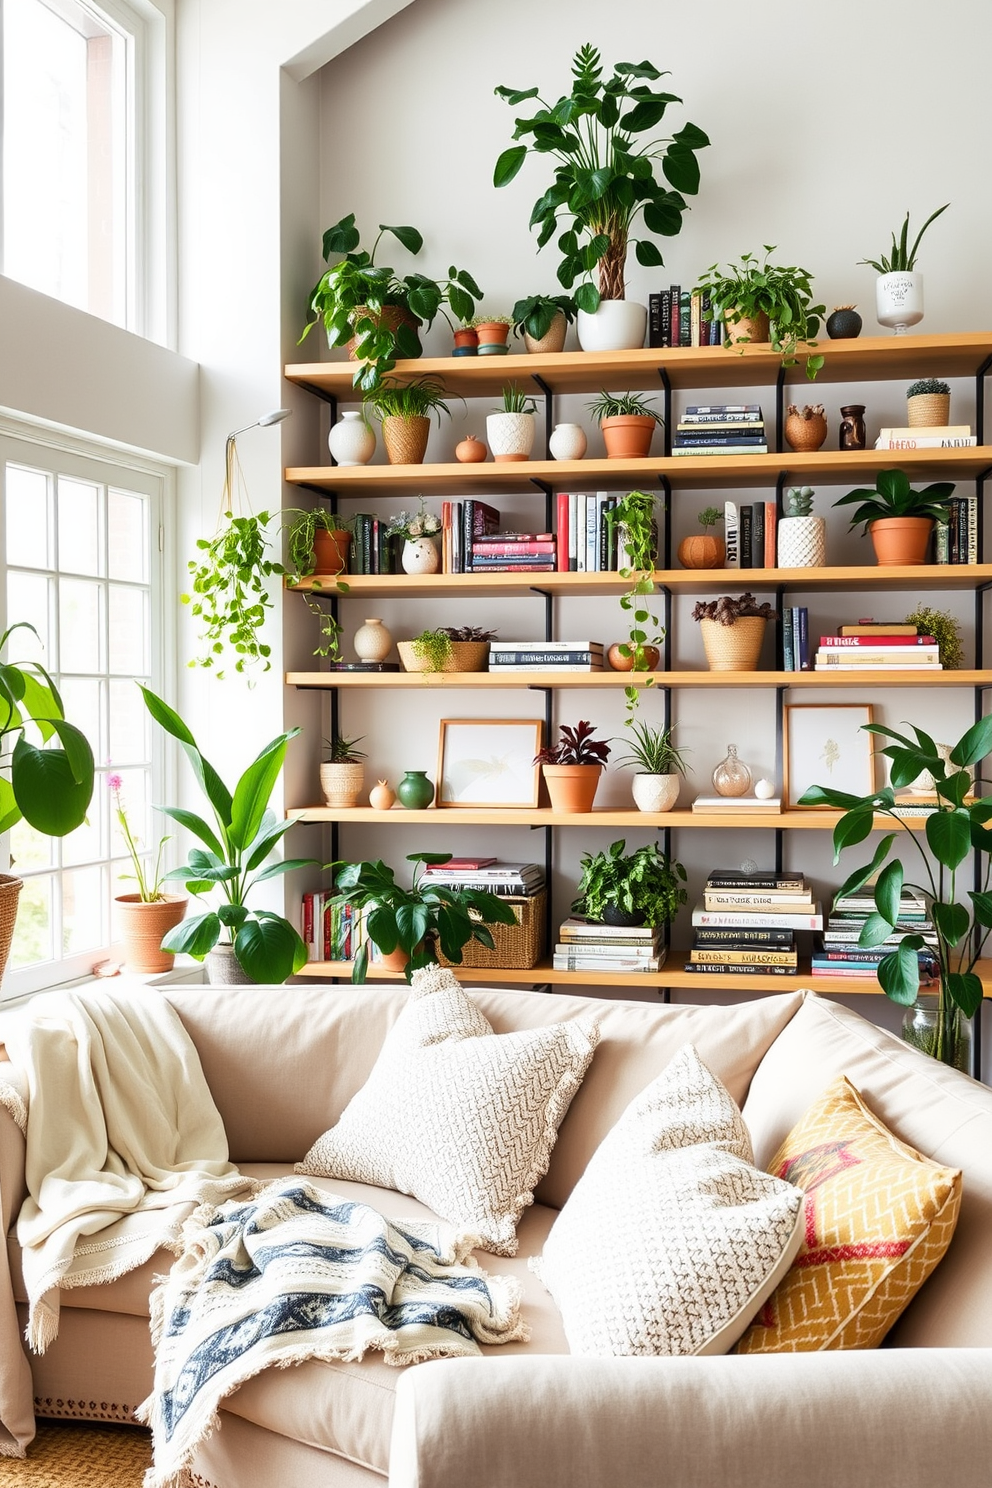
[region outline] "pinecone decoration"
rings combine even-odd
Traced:
[[[825,519],[811,514],[814,493],[810,486],[792,488],[786,493],[785,502],[786,515],[780,520],[778,528],[777,562],[779,568],[802,568],[824,566],[826,558]]]

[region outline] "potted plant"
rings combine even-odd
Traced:
[[[413,514],[404,510],[397,513],[390,523],[387,532],[388,540],[402,540],[400,560],[403,571],[412,574],[427,574],[437,572],[440,567],[440,557],[436,539],[442,528],[441,520],[437,515],[427,510],[421,496],[418,511]]]
[[[767,601],[759,605],[752,593],[746,592],[735,598],[726,594],[715,600],[696,602],[691,617],[700,623],[708,665],[711,671],[753,671],[757,668],[767,620],[779,618],[777,613]]]
[[[614,670],[629,670],[633,672],[654,672],[660,661],[660,647],[665,635],[665,628],[647,604],[647,596],[654,595],[654,572],[657,550],[657,524],[655,518],[655,497],[649,493],[634,491],[623,495],[615,506],[604,511],[604,517],[611,529],[616,528],[621,577],[631,580],[630,588],[620,597],[620,609],[628,616],[628,640],[610,649],[609,660]],[[631,714],[639,706],[639,689],[632,683],[625,688],[626,707]]]
[[[824,518],[812,514],[814,491],[810,486],[789,489],[784,498],[785,513],[778,523],[777,542],[777,563],[779,568],[801,568],[823,566],[826,560],[826,524]]]
[[[563,351],[568,325],[574,321],[577,311],[575,299],[570,295],[550,295],[538,294],[518,300],[512,309],[514,333],[523,338],[527,352],[531,354],[554,354]]]
[[[612,843],[607,852],[585,853],[581,859],[582,873],[571,912],[611,925],[660,927],[669,924],[687,899],[685,868],[681,863],[666,856],[655,842],[639,848],[629,855],[625,855],[625,838]]]
[[[15,663],[6,657],[12,634],[22,628],[38,639],[34,626],[22,621],[9,626],[0,636],[0,775],[0,833],[6,833],[23,818],[31,827],[49,837],[64,837],[84,823],[93,792],[94,768],[92,749],[81,731],[65,719],[61,697],[54,682],[42,666],[35,662]],[[6,965],[14,929],[22,881],[13,874],[0,874],[0,978]]]
[[[496,463],[527,461],[530,456],[535,436],[535,418],[536,404],[533,398],[526,395],[514,384],[504,386],[502,393],[502,407],[487,416],[487,439]]]
[[[573,728],[565,724],[559,725],[559,739],[556,744],[544,747],[534,758],[534,764],[541,764],[553,812],[560,814],[586,813],[591,811],[602,772],[610,754],[609,741],[593,739],[594,728],[588,721],[581,721]]]
[[[708,531],[724,518],[717,507],[709,506],[697,513],[698,524],[703,528],[702,534],[692,534],[683,539],[677,551],[678,558],[683,567],[690,569],[704,569],[723,568],[725,560],[725,548],[724,539]]]
[[[472,327],[476,332],[478,355],[505,355],[507,351],[507,342],[512,320],[510,316],[481,314],[472,321]]]
[[[864,947],[880,946],[895,932],[903,884],[925,894],[937,941],[939,992],[930,1005],[919,1006],[919,952],[925,944],[920,934],[905,935],[897,948],[881,960],[876,973],[885,995],[915,1012],[903,1034],[934,1057],[967,1072],[972,1019],[982,1000],[982,984],[975,970],[992,927],[992,895],[988,891],[988,855],[992,848],[992,800],[986,797],[971,798],[972,776],[992,751],[992,717],[986,715],[970,727],[950,750],[948,759],[926,731],[910,724],[914,738],[877,723],[862,727],[891,741],[880,752],[890,760],[890,785],[862,798],[816,784],[803,795],[800,804],[831,807],[844,812],[833,831],[835,864],[843,850],[864,841],[874,829],[877,814],[891,817],[896,830],[883,836],[870,863],[852,874],[838,890],[837,899],[857,893],[873,880],[875,911],[862,928],[859,944]],[[915,832],[896,814],[894,792],[908,786],[926,771],[935,782],[936,810],[927,817],[925,834]],[[979,888],[967,891],[968,906],[959,900],[962,886],[957,873],[973,850],[980,860]],[[892,851],[901,829],[914,848],[912,871]],[[909,872],[918,870],[922,882],[911,882]]]
[[[447,278],[438,282],[416,272],[400,277],[392,268],[375,264],[375,255],[384,233],[392,234],[413,256],[420,253],[424,238],[414,227],[382,225],[370,252],[359,248],[360,234],[351,213],[323,234],[322,255],[329,265],[307,301],[312,316],[299,339],[301,343],[315,324],[322,320],[330,347],[349,344],[358,364],[352,381],[366,393],[377,388],[385,375],[394,369],[397,358],[419,358],[422,349],[416,332],[421,321],[428,327],[446,303],[458,320],[470,320],[482,292],[468,272],[451,267]],[[343,254],[339,261],[330,265],[331,257]]]
[[[191,591],[179,596],[204,627],[200,640],[206,648],[193,664],[213,669],[226,648],[236,655],[235,671],[242,674],[255,665],[269,671],[271,647],[261,640],[261,632],[273,602],[268,589],[269,578],[286,573],[282,564],[267,555],[269,548],[268,526],[278,515],[268,511],[238,516],[227,510],[220,528],[213,538],[196,540],[202,557],[190,560],[187,566],[192,579]]]
[[[517,924],[511,904],[486,891],[454,888],[433,883],[424,873],[424,867],[449,861],[451,853],[414,853],[406,856],[415,866],[410,890],[397,885],[393,870],[382,862],[334,862],[328,865],[339,893],[332,902],[364,911],[368,940],[380,950],[380,967],[404,971],[408,983],[414,970],[438,963],[438,947],[450,963],[462,964],[464,948],[472,939],[491,950],[494,944],[489,924]],[[364,942],[353,959],[352,983],[365,982],[370,948]]]
[[[363,738],[349,739],[335,733],[332,738],[324,740],[324,746],[327,753],[319,768],[320,782],[326,805],[330,808],[349,808],[358,805],[364,790],[364,762],[368,755],[356,748]]]
[[[291,578],[295,582],[315,572],[324,575],[338,576],[348,570],[349,551],[352,540],[351,519],[342,517],[337,513],[321,507],[309,510],[287,509],[283,511],[283,521],[287,528],[288,555],[292,570]]]
[[[764,245],[764,262],[752,253],[742,253],[740,263],[728,265],[724,271],[716,263],[708,268],[696,287],[696,292],[710,295],[710,307],[705,317],[723,319],[727,344],[745,345],[770,341],[772,350],[781,355],[783,367],[795,364],[799,346],[813,347],[826,306],[812,303],[812,281],[810,271],[797,266],[779,267],[768,263],[768,255],[776,250],[774,245]],[[812,381],[823,364],[823,355],[806,355],[806,376]]]
[[[670,728],[655,729],[645,723],[631,719],[628,724],[630,733],[613,742],[621,742],[627,745],[630,752],[614,761],[621,767],[633,766],[636,770],[631,787],[634,801],[639,811],[661,813],[672,810],[678,799],[681,778],[685,775],[687,768],[682,752],[675,746]]]
[[[964,660],[964,649],[959,625],[949,611],[935,609],[922,603],[917,605],[904,618],[904,623],[915,625],[920,635],[932,636],[938,646],[940,663],[945,671],[961,668]]]
[[[123,797],[123,779],[118,773],[111,773],[105,778],[113,797],[113,809],[134,872],[121,877],[135,879],[138,892],[115,896],[117,921],[123,942],[125,964],[130,972],[155,973],[167,971],[174,965],[174,954],[162,949],[162,940],[184,917],[188,901],[185,896],[167,895],[163,890],[162,853],[169,836],[160,839],[153,865],[150,869],[143,859],[128,819]]]
[[[491,641],[498,632],[467,626],[458,628],[425,629],[419,636],[409,641],[398,642],[397,647],[404,670],[408,672],[450,673],[486,670]]]
[[[591,414],[598,422],[602,431],[608,458],[645,458],[649,453],[655,426],[664,422],[662,418],[649,404],[648,400],[641,394],[612,394],[604,391],[586,405]]]
[[[432,413],[437,419],[439,428],[441,413],[450,414],[442,383],[437,378],[428,376],[407,383],[383,382],[366,395],[366,401],[381,422],[383,439],[389,464],[421,464],[426,452]]]
[[[870,535],[879,566],[921,565],[926,562],[928,544],[935,522],[946,524],[949,518],[946,503],[954,489],[954,483],[936,482],[918,491],[913,489],[905,472],[897,468],[879,472],[874,488],[859,488],[838,499],[833,505],[842,506],[859,503],[851,519],[849,531],[862,522]]]
[[[827,436],[828,428],[823,405],[804,405],[801,409],[795,404],[788,404],[783,432],[785,440],[791,449],[798,452],[815,452],[821,448]]]
[[[478,355],[478,335],[474,325],[461,325],[454,328],[453,335],[455,356]]]
[[[180,716],[149,689],[139,684],[149,714],[183,749],[213,813],[214,826],[185,808],[163,806],[156,808],[198,837],[204,848],[192,848],[186,864],[167,873],[166,880],[183,881],[188,892],[198,897],[219,889],[223,901],[215,908],[183,920],[163,940],[163,949],[206,961],[208,982],[221,985],[230,982],[283,983],[307,962],[307,948],[293,925],[283,916],[269,910],[249,909],[246,902],[256,885],[277,876],[315,864],[313,859],[282,860],[265,864],[296,818],[279,821],[267,805],[282,767],[288,742],[302,731],[298,727],[280,734],[259,753],[230,791],[199,749],[192,734]]]
[[[537,88],[522,90],[498,87],[495,92],[513,108],[535,98],[539,107],[528,117],[516,117],[513,139],[527,141],[502,151],[494,170],[494,185],[502,188],[515,178],[529,152],[550,155],[555,159],[553,182],[531,210],[531,226],[537,229],[539,248],[556,236],[561,257],[557,278],[566,290],[598,269],[598,286],[583,281],[576,291],[579,342],[584,350],[612,350],[643,346],[647,317],[644,305],[626,305],[625,275],[628,250],[633,244],[638,263],[651,268],[664,264],[653,237],[678,235],[687,206],[685,197],[699,191],[699,168],[695,153],[709,144],[708,136],[690,122],[668,139],[659,139],[655,131],[670,103],[681,103],[679,97],[650,87],[664,75],[649,62],[616,64],[611,76],[605,78],[599,51],[587,43],[573,57],[571,91],[551,106],[539,97]],[[634,231],[643,229],[650,235],[634,239]]]
[[[908,211],[898,241],[893,233],[890,251],[878,259],[859,261],[874,268],[880,277],[876,281],[876,317],[882,326],[893,327],[898,335],[923,319],[923,275],[915,270],[916,259],[923,235],[934,220],[944,212],[950,204],[946,203],[928,218],[914,240],[912,247],[908,247],[908,238],[910,215]]]
[[[948,426],[950,414],[950,388],[948,383],[939,379],[925,378],[913,382],[907,389],[907,422],[910,427]]]

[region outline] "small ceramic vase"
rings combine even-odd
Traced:
[[[411,810],[424,810],[432,804],[434,797],[434,784],[428,779],[425,770],[410,770],[405,773],[397,788],[397,796],[403,808]]]
[[[476,463],[486,461],[487,451],[486,445],[473,434],[469,435],[455,446],[455,458],[462,463]]]
[[[558,461],[571,461],[583,459],[587,448],[587,437],[580,425],[572,423],[562,423],[556,425],[549,439],[549,450],[552,458]]]
[[[849,451],[864,451],[867,444],[864,405],[847,405],[840,408],[842,419],[839,432],[839,449]]]
[[[438,573],[440,566],[440,557],[436,543],[429,536],[405,540],[402,551],[401,561],[404,572],[411,574],[429,574]]]
[[[373,617],[365,619],[363,625],[356,630],[353,642],[355,653],[360,661],[376,663],[384,661],[392,648],[393,639],[391,634],[380,618]]]
[[[822,405],[805,405],[801,411],[794,405],[789,405],[784,427],[784,437],[790,448],[795,451],[812,452],[820,449],[827,437],[827,424]]]
[[[729,798],[743,796],[749,791],[751,784],[751,773],[747,766],[739,759],[736,746],[730,743],[727,755],[713,770],[712,782],[715,793],[720,796]]]
[[[366,465],[372,459],[376,446],[376,438],[374,432],[366,422],[361,412],[344,412],[337,423],[331,427],[328,437],[328,446],[333,459],[342,467]]]
[[[766,778],[761,778],[754,784],[754,793],[757,798],[763,800],[769,800],[775,795],[775,788],[774,783]]]
[[[380,779],[370,792],[369,801],[372,808],[378,811],[389,811],[396,800],[396,794],[385,779]]]

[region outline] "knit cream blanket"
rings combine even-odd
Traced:
[[[30,1313],[26,1336],[34,1352],[43,1353],[58,1333],[60,1290],[110,1281],[143,1264],[160,1246],[178,1255],[183,1224],[200,1204],[258,1191],[258,1183],[243,1177],[229,1162],[225,1130],[211,1096],[195,1048],[172,1005],[154,989],[130,995],[88,989],[80,993],[49,994],[0,1019],[0,1037],[28,1090],[23,1104],[12,1086],[0,1081],[0,1099],[25,1131],[27,1193],[16,1224]]]

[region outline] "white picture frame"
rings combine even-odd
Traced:
[[[864,725],[874,722],[872,704],[817,704],[786,705],[784,712],[783,751],[783,809],[804,810],[833,809],[825,806],[800,806],[800,797],[814,784],[862,796],[876,790],[874,734],[864,731]]]
[[[436,803],[439,808],[456,809],[490,808],[512,810],[538,807],[541,767],[533,761],[543,744],[543,719],[443,719],[440,723],[439,753]]]

